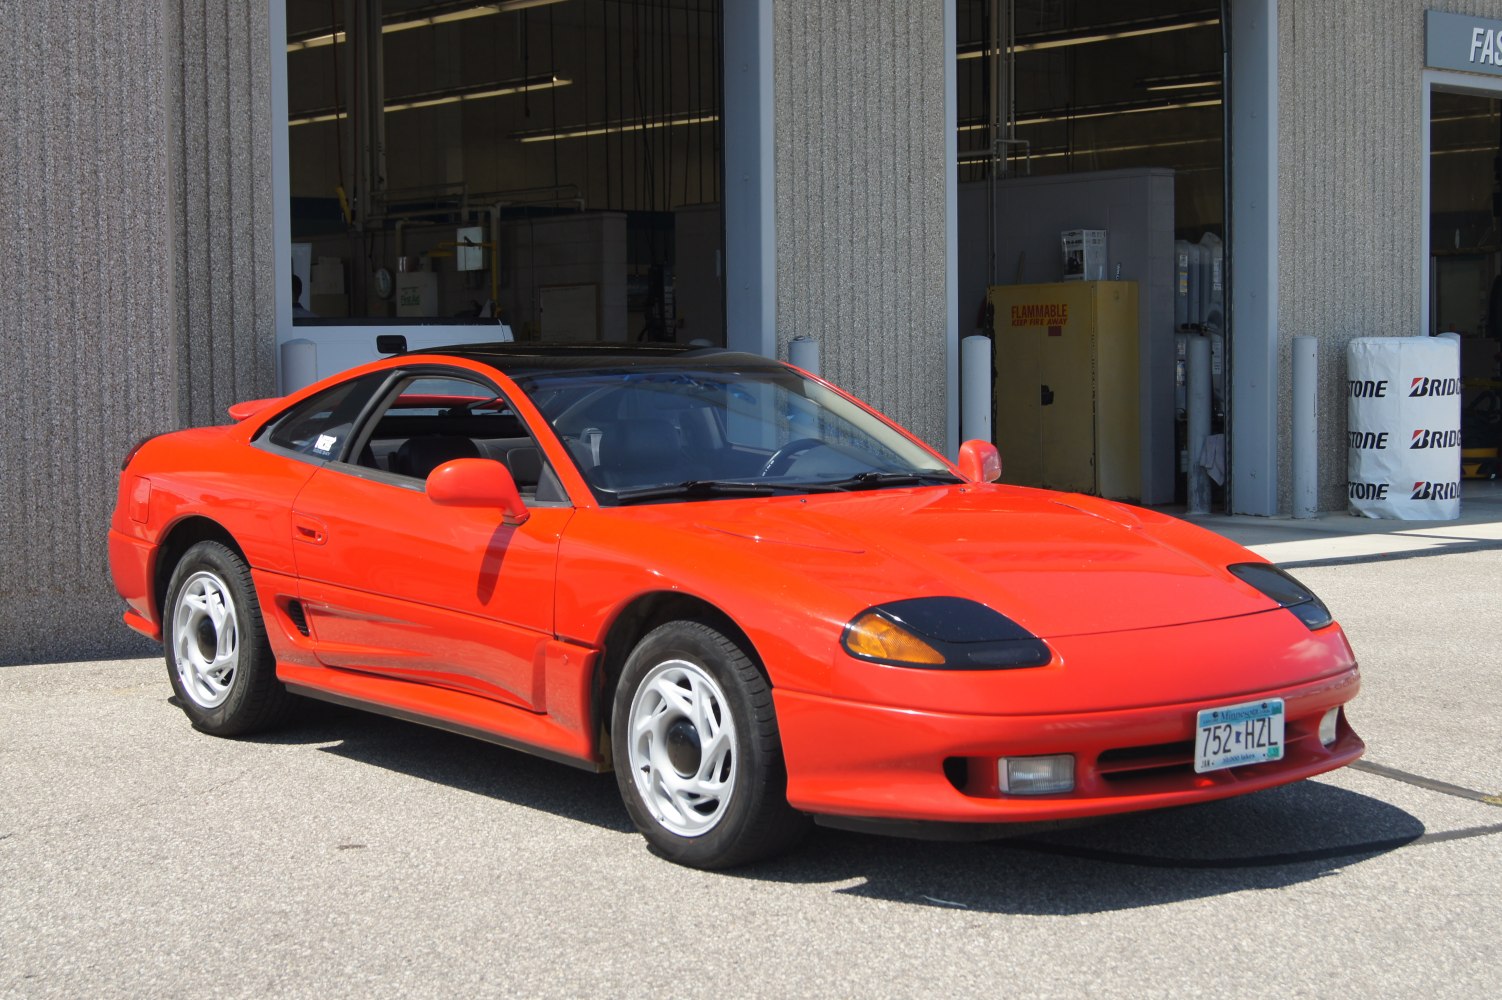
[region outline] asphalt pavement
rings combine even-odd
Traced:
[[[161,659],[0,667],[0,996],[35,997],[918,997],[1498,997],[1502,983],[1502,489],[1472,485],[1455,523],[1367,522],[1340,514],[1307,521],[1212,517],[1196,521],[1255,547],[1318,591],[1345,627],[1363,665],[1364,688],[1349,714],[1370,748],[1358,766],[1297,785],[1211,805],[1122,818],[1065,832],[983,844],[924,843],[818,829],[796,855],[741,871],[711,875],[675,867],[648,854],[619,803],[613,780],[437,731],[331,707],[311,706],[298,726],[261,739],[230,741],[197,735],[174,706]]]

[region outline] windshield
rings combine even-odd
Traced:
[[[516,379],[572,453],[583,474],[602,502],[618,503],[850,489],[958,481],[940,459],[844,397],[788,369],[770,366],[740,370],[670,368],[532,373]]]

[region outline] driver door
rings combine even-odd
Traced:
[[[323,465],[298,495],[293,508],[293,542],[306,614],[320,661],[327,665],[449,688],[541,711],[543,646],[551,638],[558,541],[573,512],[568,503],[525,495],[531,517],[521,526],[504,525],[500,510],[440,507],[427,498],[424,481],[430,468],[456,456],[502,460],[535,444],[495,388],[468,372],[425,370],[397,382],[342,460]]]

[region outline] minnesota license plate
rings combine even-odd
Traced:
[[[1284,751],[1284,704],[1282,699],[1273,698],[1201,710],[1197,714],[1194,770],[1199,773],[1281,759]]]

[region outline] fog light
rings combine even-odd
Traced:
[[[1319,727],[1319,739],[1324,746],[1331,746],[1337,739],[1337,727],[1340,711],[1339,706],[1329,710],[1322,716]]]
[[[1000,790],[1005,794],[1028,795],[1055,794],[1071,792],[1074,788],[1074,756],[1069,754],[1015,758],[1001,758],[999,762],[999,778]]]

